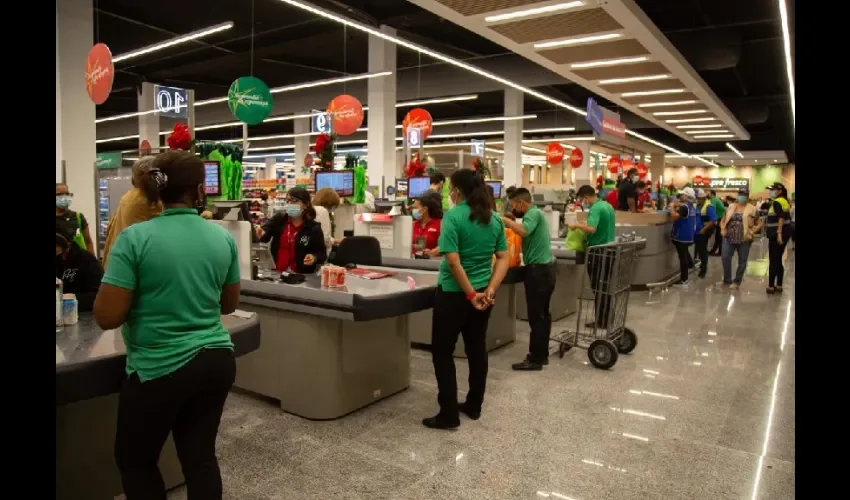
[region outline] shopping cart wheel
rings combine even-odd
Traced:
[[[620,337],[617,339],[616,346],[620,354],[629,354],[636,348],[638,340],[636,335],[632,329],[625,327]]]
[[[617,347],[610,341],[603,339],[592,341],[588,348],[588,358],[592,365],[599,369],[608,369],[612,367],[616,364],[618,357]]]
[[[559,346],[558,354],[561,359],[564,357],[565,353],[569,351],[572,347],[572,345],[564,343],[560,343]]]

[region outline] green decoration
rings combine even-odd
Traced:
[[[366,178],[366,161],[361,160],[360,164],[354,168],[354,187],[353,202],[356,204],[360,204],[365,203],[365,194],[367,185]]]
[[[252,76],[237,78],[232,84],[228,93],[228,105],[233,115],[239,120],[249,125],[259,125],[270,113],[273,106],[273,99],[269,87],[261,80]]]
[[[212,150],[204,159],[210,161],[216,161],[220,162],[220,175],[221,195],[217,197],[211,197],[211,201],[220,200],[242,200],[242,182],[243,174],[241,161],[234,161],[232,156],[224,156],[220,150]]]

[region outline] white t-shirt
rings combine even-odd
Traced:
[[[314,206],[316,213],[316,221],[320,223],[324,236],[326,247],[330,252],[333,242],[332,226],[331,224],[330,215],[327,209],[321,206]]]

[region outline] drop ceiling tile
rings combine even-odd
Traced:
[[[438,2],[455,11],[466,16],[470,16],[516,7],[538,3],[538,0],[437,0]]]
[[[630,39],[597,43],[585,44],[578,46],[541,50],[540,54],[554,62],[560,64],[569,64],[583,62],[647,55],[650,53],[636,40]]]
[[[564,13],[491,26],[489,28],[517,43],[524,43],[585,35],[601,32],[619,30],[623,27],[601,8],[596,8]]]
[[[583,78],[590,80],[595,80],[619,78],[624,78],[662,74],[669,74],[670,72],[664,65],[658,62],[645,62],[647,63],[627,64],[614,66],[575,70],[573,72]]]

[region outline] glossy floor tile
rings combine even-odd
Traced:
[[[419,420],[436,412],[436,387],[429,352],[412,350],[412,386],[406,391],[334,422],[312,422],[281,412],[273,401],[234,391],[227,402],[217,445],[227,499],[249,500],[289,499],[402,500],[551,500],[708,499],[786,500],[795,498],[795,334],[793,254],[787,261],[784,294],[766,296],[761,254],[753,253],[754,265],[740,290],[734,292],[715,286],[721,275],[719,258],[710,258],[708,279],[693,281],[690,286],[653,293],[637,291],[631,295],[627,322],[640,336],[635,353],[621,357],[613,369],[603,372],[589,365],[585,351],[574,349],[539,372],[513,372],[509,365],[523,358],[527,349],[528,323],[518,322],[519,340],[491,353],[487,395],[481,420],[464,420],[457,431],[435,431],[422,427]],[[459,391],[466,391],[467,368],[465,361],[457,360]],[[573,316],[555,324],[553,333],[576,327]],[[169,499],[187,498],[184,487],[171,493]]]

